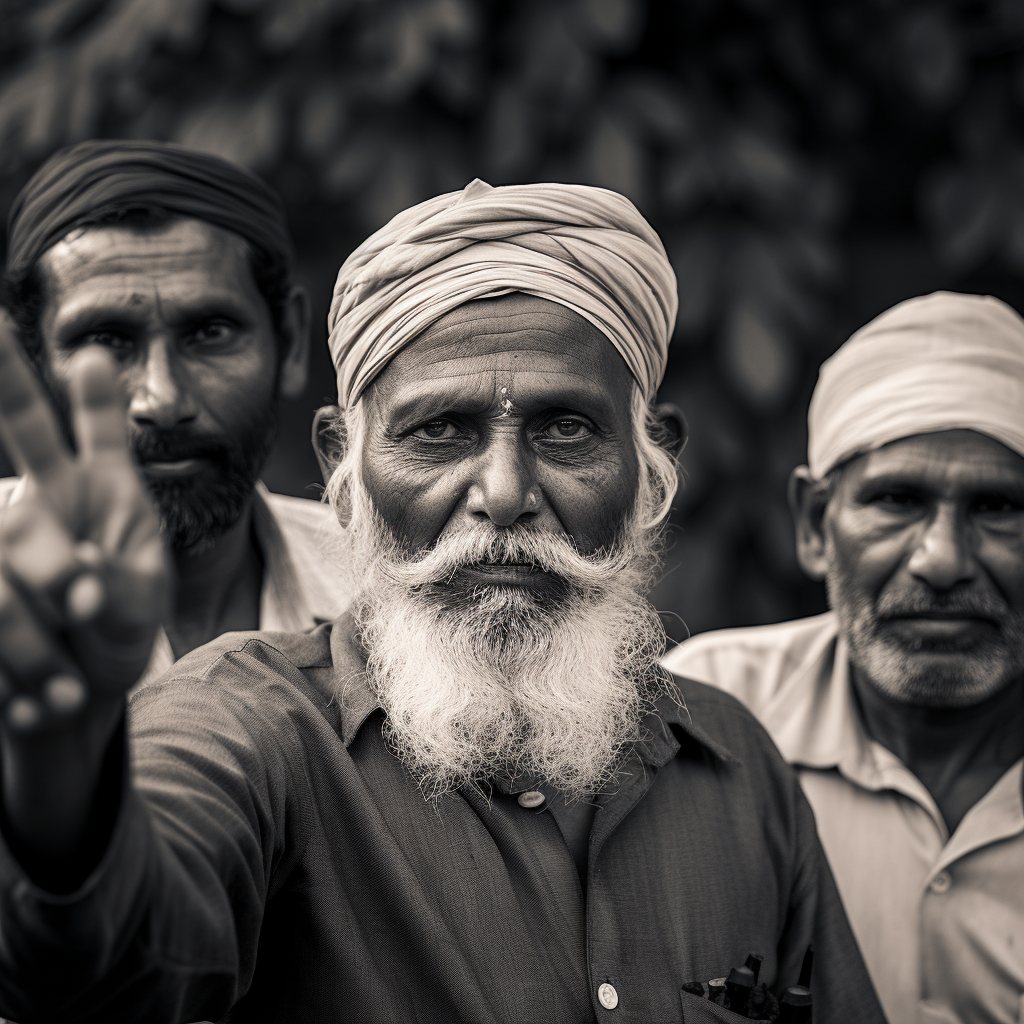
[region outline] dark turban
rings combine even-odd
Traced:
[[[21,281],[41,255],[79,223],[88,223],[93,216],[120,209],[157,208],[231,230],[290,269],[293,253],[279,196],[250,171],[214,156],[167,143],[148,141],[92,140],[66,148],[53,155],[30,180],[14,202],[9,215],[7,272],[8,280]]]

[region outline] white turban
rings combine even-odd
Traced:
[[[354,251],[339,271],[328,321],[329,347],[337,373],[339,404],[349,409],[390,360],[406,345],[445,314],[467,302],[521,291],[571,308],[598,328],[616,348],[648,398],[652,399],[663,376],[678,303],[676,279],[660,239],[628,199],[607,189],[571,184],[539,184],[493,187],[477,179],[461,191],[440,196],[401,212]]]
[[[808,463],[812,475],[819,478],[849,458],[904,437],[954,429],[970,429],[984,433],[1024,456],[1024,320],[1010,307],[994,297],[940,292],[899,303],[856,332],[821,368],[808,413]]]

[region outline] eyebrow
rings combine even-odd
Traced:
[[[136,308],[124,299],[86,299],[76,304],[66,317],[58,317],[54,325],[58,338],[72,337],[102,328],[120,327],[133,328],[148,317],[148,307]],[[187,326],[215,316],[229,317],[241,322],[248,322],[253,319],[247,310],[247,305],[231,293],[224,292],[173,303],[174,315],[168,320],[172,325]]]
[[[861,494],[866,491],[876,491],[884,489],[930,491],[942,490],[951,481],[945,480],[938,483],[924,478],[911,471],[890,469],[866,475],[856,483],[854,493]],[[954,479],[952,483],[957,486],[968,485],[965,490],[976,496],[1003,494],[1010,496],[1024,495],[1024,475],[1015,474],[1011,469],[997,469],[984,479],[977,478],[967,481]]]
[[[452,379],[419,384],[403,389],[403,395],[392,403],[386,401],[381,405],[385,420],[391,428],[399,430],[448,413],[483,413],[494,407],[493,376],[487,373],[478,387],[461,387]],[[517,400],[514,394],[513,399],[533,410],[531,416],[546,409],[566,409],[590,415],[607,422],[613,417],[609,392],[582,377],[580,386],[553,385],[549,387],[531,387],[528,394]]]

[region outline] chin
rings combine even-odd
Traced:
[[[916,706],[940,708],[966,708],[981,703],[1000,692],[1015,676],[1012,660],[1007,653],[949,651],[936,649],[920,650],[875,640],[866,646],[851,644],[851,659],[879,691],[898,702]]]

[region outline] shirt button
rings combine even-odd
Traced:
[[[951,878],[948,872],[942,871],[937,874],[930,882],[930,888],[933,893],[942,894],[948,891],[951,885]]]
[[[538,807],[545,802],[545,797],[543,793],[539,791],[529,791],[519,794],[517,799],[520,806],[528,809],[532,809]]]
[[[598,989],[598,997],[599,1001],[604,1008],[608,1010],[612,1010],[616,1008],[618,1004],[618,995],[614,986],[607,982],[600,985]]]

